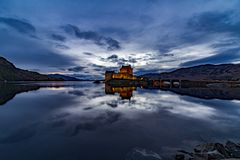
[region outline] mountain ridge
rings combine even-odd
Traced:
[[[73,77],[60,74],[48,74],[48,77],[53,78],[58,78],[62,79],[66,81],[82,81],[80,79]]]
[[[52,78],[46,75],[31,71],[25,70],[18,68],[12,63],[5,58],[0,56],[0,81],[61,81],[64,79]]]
[[[202,65],[194,66],[190,67],[180,68],[170,72],[156,73],[151,73],[142,75],[142,77],[148,78],[151,79],[176,79],[195,80],[211,80],[230,81],[240,81],[240,64],[220,64],[216,65],[212,64],[206,64]]]

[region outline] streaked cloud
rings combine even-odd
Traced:
[[[18,19],[14,18],[0,17],[0,23],[4,24],[15,29],[16,30],[21,33],[32,34],[34,34],[36,31],[35,27],[31,24],[30,23],[23,20]]]
[[[106,37],[101,35],[96,32],[90,31],[82,31],[76,26],[69,24],[67,25],[62,27],[65,31],[67,33],[76,37],[77,38],[87,40],[93,41],[96,45],[102,46],[106,46],[108,50],[116,50],[121,48],[120,45],[120,44],[117,40],[113,39],[110,37]]]
[[[176,0],[167,1],[151,0],[141,0],[137,2],[126,0],[121,1],[97,0],[89,1],[85,0],[73,2],[65,0],[57,1],[58,0],[49,1],[43,0],[36,5],[35,1],[29,0],[25,0],[21,3],[16,0],[2,0],[0,3],[0,31],[2,46],[0,49],[1,54],[18,65],[30,69],[39,69],[40,72],[54,72],[66,74],[73,74],[77,76],[89,76],[102,77],[105,69],[115,69],[124,64],[131,64],[135,69],[136,73],[140,74],[150,72],[159,72],[166,71],[185,66],[190,66],[207,63],[235,63],[239,62],[240,27],[240,15],[239,8],[240,2],[236,0],[229,1],[213,0],[180,1]],[[85,67],[84,69],[80,68],[73,69],[78,66]]]

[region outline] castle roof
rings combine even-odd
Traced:
[[[106,73],[114,73],[114,71],[106,71]]]
[[[128,66],[123,66],[120,68],[132,68],[131,65],[126,65]]]

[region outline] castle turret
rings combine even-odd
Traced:
[[[127,65],[129,66],[122,66],[120,70],[120,73],[129,74],[129,75],[133,75],[133,67],[132,69],[131,65]]]
[[[114,71],[106,71],[105,74],[105,80],[106,82],[112,79],[113,77]]]

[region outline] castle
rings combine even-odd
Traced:
[[[121,67],[119,72],[117,73],[116,73],[113,71],[106,71],[105,74],[105,80],[106,82],[113,79],[117,79],[132,80],[137,80],[137,77],[133,75],[133,67],[132,69],[131,65],[126,65],[128,66],[123,66]]]

